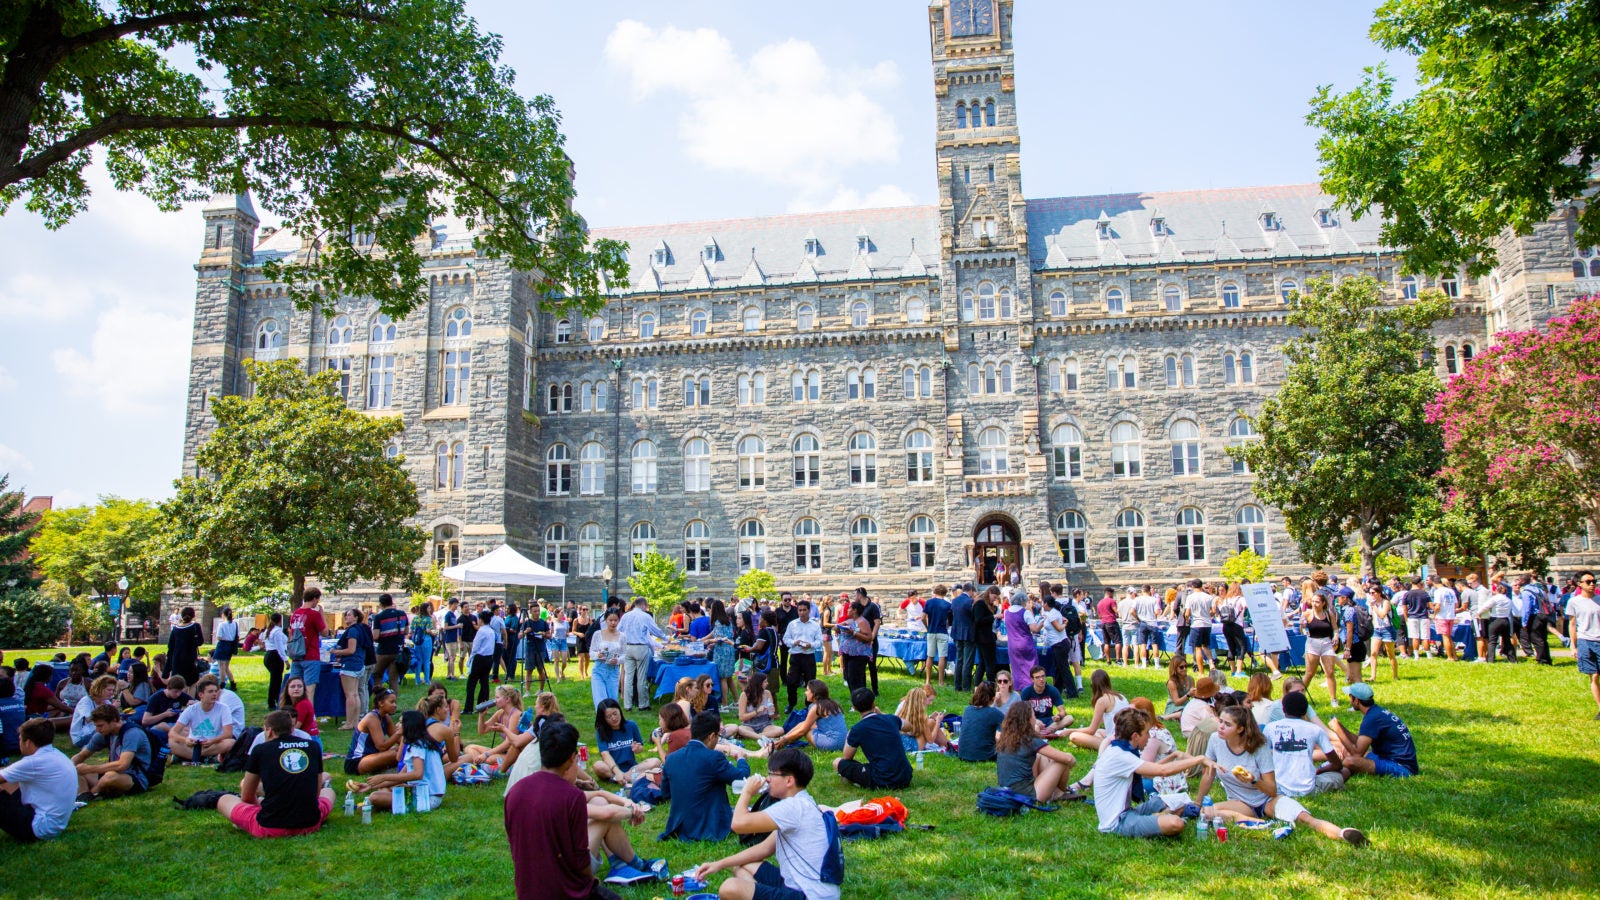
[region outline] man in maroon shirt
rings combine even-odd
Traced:
[[[1107,662],[1114,662],[1120,653],[1121,641],[1121,632],[1117,617],[1117,604],[1113,588],[1107,588],[1105,595],[1097,604],[1095,609],[1100,622],[1103,635],[1103,659]]]
[[[302,606],[292,612],[290,618],[290,634],[298,632],[304,637],[305,658],[291,661],[289,677],[301,677],[305,684],[307,699],[313,703],[322,668],[321,663],[320,639],[329,632],[325,619],[319,609],[321,590],[316,587],[305,589]]]

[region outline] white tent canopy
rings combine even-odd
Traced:
[[[471,561],[443,569],[442,574],[447,578],[460,582],[545,587],[564,587],[566,578],[560,573],[544,567],[528,559],[507,545],[502,545],[496,549]]]

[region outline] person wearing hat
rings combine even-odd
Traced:
[[[1211,677],[1205,676],[1198,679],[1189,699],[1184,706],[1180,716],[1180,731],[1186,740],[1196,728],[1215,721],[1216,715],[1212,703],[1219,691],[1219,686]]]
[[[1355,710],[1363,715],[1358,733],[1352,735],[1338,719],[1332,717],[1328,724],[1329,732],[1339,744],[1345,763],[1342,773],[1347,781],[1353,774],[1403,778],[1418,774],[1419,766],[1415,744],[1408,728],[1398,716],[1376,704],[1372,687],[1364,682],[1345,686],[1342,692],[1351,697]]]

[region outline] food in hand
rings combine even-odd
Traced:
[[[1230,771],[1236,778],[1242,781],[1251,781],[1253,778],[1253,772],[1242,766],[1236,766]]]

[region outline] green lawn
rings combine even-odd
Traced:
[[[1195,843],[1191,832],[1179,840],[1135,841],[1101,836],[1091,807],[1078,804],[1053,814],[998,820],[974,812],[973,798],[994,776],[993,768],[931,755],[912,788],[899,793],[916,821],[938,827],[847,847],[847,897],[950,898],[1105,896],[1320,896],[1593,897],[1600,882],[1600,855],[1594,851],[1595,791],[1600,782],[1600,747],[1592,702],[1568,654],[1554,668],[1426,662],[1403,665],[1401,683],[1379,682],[1378,699],[1408,721],[1419,747],[1423,777],[1397,782],[1361,780],[1342,793],[1314,798],[1307,805],[1320,817],[1367,830],[1373,845],[1360,851],[1301,831],[1283,843],[1237,829],[1227,845]],[[205,769],[173,767],[164,785],[150,795],[90,805],[76,814],[66,835],[48,844],[22,847],[6,842],[0,857],[0,897],[87,897],[120,894],[171,897],[245,897],[291,891],[305,896],[382,897],[507,896],[512,874],[501,823],[503,784],[451,788],[446,807],[427,816],[381,817],[366,827],[338,811],[319,835],[262,842],[233,831],[216,813],[180,812],[169,799],[208,787],[236,787],[236,778]],[[667,812],[663,807],[632,833],[641,853],[668,858],[674,871],[732,852],[733,842],[713,846],[655,842]],[[265,673],[255,658],[234,662],[254,724],[263,710]],[[558,691],[563,707],[588,735],[592,718],[588,684],[568,681]],[[1129,694],[1164,696],[1160,673],[1112,668],[1115,684]],[[832,775],[821,756],[812,793],[829,805],[864,795]],[[915,682],[883,668],[886,709]],[[330,750],[344,749],[348,735],[330,725],[323,735]],[[623,891],[627,897],[650,898],[668,894],[664,885]],[[939,706],[956,711],[965,704],[946,691]],[[407,709],[419,690],[404,691]],[[1080,770],[1093,760],[1081,753]]]

